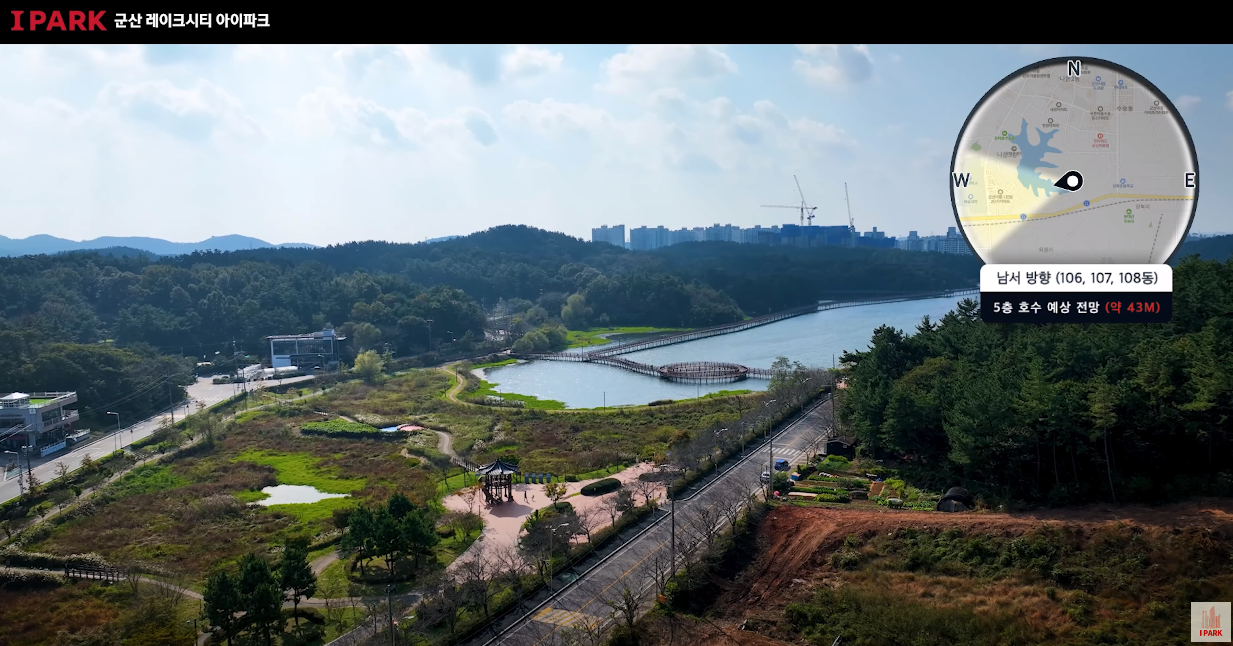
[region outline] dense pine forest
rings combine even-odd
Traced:
[[[875,331],[870,349],[842,357],[851,367],[850,387],[839,400],[841,415],[859,437],[867,453],[890,460],[902,459],[903,466],[938,489],[962,484],[996,499],[1058,503],[1089,501],[1156,501],[1206,493],[1233,494],[1229,425],[1233,407],[1233,261],[1220,262],[1189,257],[1176,266],[1172,323],[1147,325],[987,325],[980,321],[978,305],[969,301],[937,322],[926,320],[911,335],[885,326]]]

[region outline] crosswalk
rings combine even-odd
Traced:
[[[547,607],[533,617],[535,620],[565,627],[573,627],[581,625],[585,625],[589,627],[595,627],[604,621],[599,617],[578,612]]]
[[[804,450],[796,449],[783,449],[775,448],[773,452],[773,459],[776,460],[782,459],[787,460],[793,467],[798,466],[804,463],[807,457]],[[764,451],[761,455],[765,457],[766,453]]]

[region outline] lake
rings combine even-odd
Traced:
[[[334,494],[321,492],[313,486],[290,485],[278,485],[262,488],[262,492],[270,496],[255,503],[262,506],[267,506],[287,504],[306,504],[318,502],[325,499],[347,497],[347,494]]]
[[[833,309],[793,318],[739,332],[622,355],[635,361],[657,365],[690,361],[715,361],[736,363],[755,368],[769,368],[778,356],[784,356],[810,367],[830,367],[845,350],[867,350],[873,330],[882,325],[888,325],[912,334],[925,315],[937,321],[968,295]],[[552,361],[534,361],[484,370],[484,379],[498,384],[495,391],[528,395],[564,402],[568,408],[595,408],[603,406],[639,405],[662,399],[685,399],[716,391],[740,389],[765,390],[768,381],[752,379],[728,384],[682,384],[640,375],[613,367],[584,363]]]

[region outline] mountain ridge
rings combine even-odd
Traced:
[[[195,251],[236,251],[260,248],[318,248],[318,246],[305,243],[270,243],[257,238],[235,234],[211,237],[199,242],[174,242],[158,238],[135,236],[105,236],[89,240],[75,241],[45,234],[38,234],[25,238],[9,238],[0,234],[0,256],[15,256],[49,254],[117,248],[124,248],[147,252],[159,256],[165,256],[189,254]]]

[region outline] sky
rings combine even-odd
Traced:
[[[0,223],[0,234],[16,239],[42,233],[78,240],[104,236],[149,236],[187,243],[226,233],[321,245],[372,239],[406,242],[469,233],[504,224],[525,224],[590,239],[590,228],[607,225],[689,227],[723,224],[767,226],[797,221],[796,213],[760,205],[800,203],[793,175],[816,213],[815,225],[846,225],[845,182],[856,227],[896,235],[942,233],[955,224],[948,184],[955,140],[973,107],[993,86],[1020,67],[1054,56],[1089,56],[1118,62],[1150,80],[1177,105],[1195,141],[1200,167],[1200,197],[1192,232],[1233,232],[1233,186],[1219,179],[1233,176],[1233,46],[634,45],[630,46],[525,45],[69,46],[0,47]]]

